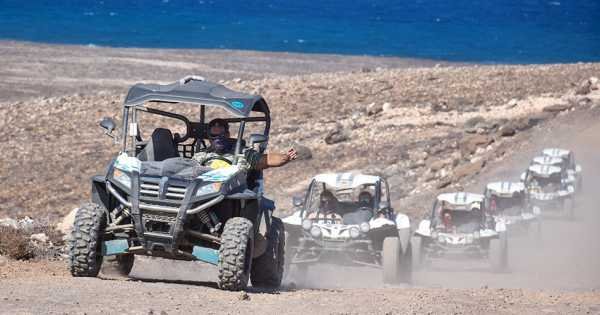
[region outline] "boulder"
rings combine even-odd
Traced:
[[[31,241],[41,244],[44,244],[48,242],[49,241],[49,237],[44,233],[37,233],[31,235],[30,238]]]
[[[578,85],[575,89],[575,94],[578,95],[585,95],[590,93],[592,89],[592,80],[590,79],[586,79]]]
[[[61,233],[65,235],[69,235],[71,232],[74,222],[76,214],[79,208],[75,208],[69,212],[63,219],[60,223],[57,224],[57,230],[61,232]]]
[[[459,146],[460,150],[463,157],[472,154],[476,152],[477,148],[481,147],[485,147],[490,144],[494,142],[494,140],[491,136],[487,135],[474,135],[463,138]]]
[[[300,144],[294,144],[293,147],[297,152],[297,159],[300,160],[308,160],[312,159],[313,155],[312,154],[312,150],[308,147],[304,145]]]
[[[508,124],[500,127],[498,132],[500,136],[504,137],[508,137],[513,136],[516,134],[516,130],[515,129],[512,125]]]
[[[372,104],[367,105],[367,110],[366,112],[368,116],[371,116],[376,115],[382,112],[383,110],[383,105],[375,103],[370,103]]]
[[[574,106],[570,104],[564,104],[560,103],[562,104],[556,104],[547,106],[543,108],[544,113],[545,112],[552,113],[556,113],[571,109]]]
[[[325,136],[324,140],[326,144],[330,145],[342,142],[347,141],[349,138],[347,134],[341,125],[337,125],[333,130],[329,131],[327,135]]]
[[[485,162],[483,159],[477,160],[479,161],[464,164],[459,166],[455,168],[453,174],[452,181],[457,181],[465,177],[476,175],[485,166]]]
[[[476,128],[478,124],[485,122],[485,119],[481,116],[477,116],[471,118],[466,121],[465,120],[464,127],[465,131],[469,133],[475,133],[477,129],[478,128]]]

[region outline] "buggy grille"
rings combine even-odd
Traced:
[[[140,177],[140,184],[139,196],[140,202],[140,208],[144,208],[144,205],[155,205],[168,208],[175,210],[179,208],[185,196],[187,189],[187,183],[179,182],[168,182],[162,183],[165,187],[161,187],[161,178],[149,177]]]

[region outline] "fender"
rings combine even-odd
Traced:
[[[430,237],[431,235],[431,228],[430,226],[431,224],[430,220],[422,220],[419,224],[419,225],[417,229],[414,233],[414,234],[426,237]]]
[[[91,199],[93,203],[103,206],[107,211],[111,211],[117,206],[117,202],[107,190],[106,185],[106,177],[102,175],[97,175],[92,177],[91,181],[92,183],[92,189],[91,193],[92,197]]]

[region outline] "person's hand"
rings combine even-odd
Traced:
[[[296,160],[298,155],[297,151],[293,148],[291,148],[287,151],[286,155],[287,161],[291,161]]]

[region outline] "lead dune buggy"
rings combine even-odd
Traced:
[[[538,240],[541,236],[541,221],[539,216],[540,212],[539,208],[530,206],[528,202],[524,184],[520,182],[493,182],[487,184],[484,193],[485,198],[484,207],[489,215],[496,217],[496,220],[502,220],[511,232],[511,236],[515,232],[528,232]]]
[[[575,201],[574,196],[575,190],[572,181],[567,179],[566,170],[558,166],[534,164],[529,166],[527,170],[522,176],[529,202],[531,206],[539,208],[542,214],[557,213],[562,213],[565,218],[573,219],[575,215]]]
[[[565,149],[555,148],[547,148],[542,150],[542,154],[554,158],[560,158],[564,162],[560,166],[564,169],[566,169],[567,178],[575,185],[576,191],[582,191],[583,187],[582,167],[575,163],[575,158],[573,152]]]
[[[502,271],[506,269],[508,264],[508,245],[506,233],[506,226],[503,221],[487,215],[483,208],[484,196],[479,194],[457,192],[455,193],[445,193],[437,196],[430,214],[427,219],[421,221],[412,238],[412,249],[413,267],[418,267],[435,260],[444,259],[489,259],[493,271]]]
[[[274,205],[263,196],[262,172],[243,167],[246,162],[244,152],[252,148],[262,153],[266,149],[270,123],[269,107],[262,97],[233,91],[199,77],[191,76],[169,85],[137,84],[130,89],[124,102],[121,136],[113,135],[116,124],[109,117],[102,120],[101,125],[116,142],[120,142],[121,151],[108,165],[107,173],[92,178],[92,201],[80,208],[76,215],[70,243],[70,271],[73,276],[93,277],[98,275],[104,256],[116,256],[119,269],[126,275],[131,270],[135,255],[147,255],[179,260],[201,261],[218,266],[218,286],[226,290],[243,290],[251,279],[253,286],[279,287],[283,273],[284,245],[284,228],[281,220],[273,216]],[[230,114],[231,118],[225,119],[231,124],[238,124],[237,137],[229,140],[235,143],[235,161],[224,160],[224,167],[218,168],[203,165],[191,159],[193,155],[206,149],[207,130],[206,115],[208,110]],[[166,119],[177,122],[183,131],[174,135],[170,129],[155,127]],[[142,140],[140,118],[149,116],[151,137]],[[256,125],[263,133],[251,135],[248,140],[244,132],[248,125]],[[161,105],[168,106],[178,112],[159,109]]]
[[[295,265],[303,277],[310,265],[317,263],[332,263],[340,265],[369,266],[383,269],[383,281],[387,283],[410,282],[412,273],[409,238],[410,234],[410,219],[404,214],[396,214],[390,206],[388,183],[382,177],[359,174],[341,173],[339,174],[320,174],[313,178],[304,197],[295,199],[295,204],[301,208],[290,216],[283,219],[286,229],[289,255],[286,261],[291,265]],[[320,198],[326,192],[331,192],[336,200],[332,211],[324,209]],[[364,202],[358,200],[359,196],[372,196]]]

